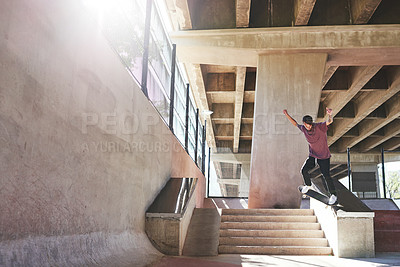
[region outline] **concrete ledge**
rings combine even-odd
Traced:
[[[195,190],[197,179],[193,178],[172,178],[167,184],[150,207],[146,215],[145,230],[150,240],[157,249],[161,252],[168,255],[182,255],[183,248],[191,218],[196,204],[196,190]],[[192,182],[187,183],[184,179],[192,179]],[[177,182],[182,179],[181,183]],[[168,203],[171,199],[173,202]]]
[[[348,217],[355,218],[373,218],[374,216],[374,212],[348,212],[340,210],[339,209],[336,213],[337,217],[340,218],[346,218],[344,217],[350,218]]]
[[[374,228],[373,224],[374,212],[346,212],[341,210],[335,211],[332,207],[325,205],[317,200],[311,199],[310,202],[310,208],[313,209],[324,232],[333,251],[335,256],[342,257],[375,257],[374,236]]]

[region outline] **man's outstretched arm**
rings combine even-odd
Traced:
[[[284,110],[283,111],[283,112],[288,119],[293,125],[297,127],[298,125],[297,121],[291,117],[288,113],[286,109]]]
[[[326,125],[330,125],[333,121],[332,113],[332,109],[328,108],[326,108],[326,111],[328,116],[328,120],[326,121]]]

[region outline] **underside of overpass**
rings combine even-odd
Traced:
[[[268,0],[262,1],[240,0],[232,1],[166,0],[170,16],[174,22],[175,31],[171,38],[177,45],[178,58],[185,64],[199,110],[212,110],[213,114],[203,118],[212,121],[212,127],[207,127],[207,141],[213,152],[222,192],[230,196],[239,195],[238,183],[231,180],[240,178],[241,168],[250,162],[250,154],[254,145],[255,110],[259,56],[311,53],[325,53],[327,57],[319,87],[319,102],[316,107],[307,110],[320,121],[325,121],[325,107],[333,108],[334,122],[328,131],[328,143],[332,154],[331,175],[338,179],[347,176],[347,161],[346,152],[349,147],[354,161],[379,164],[381,151],[398,151],[400,146],[400,19],[400,2],[392,0],[347,0],[333,1],[311,0]],[[245,165],[239,160],[229,160],[221,154],[233,153],[232,158],[239,154],[248,154]],[[299,122],[304,112],[292,106],[281,105],[280,109],[294,110],[295,119]],[[285,127],[284,117],[279,117],[279,127]],[[398,153],[390,153],[394,160],[398,159]],[[294,97],[300,99],[303,95],[294,93]],[[312,175],[318,177],[319,171],[315,170]]]

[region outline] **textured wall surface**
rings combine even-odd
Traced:
[[[374,228],[375,248],[376,252],[400,252],[400,245],[399,241],[400,237],[400,210],[376,210],[374,220]]]
[[[95,264],[112,266],[125,265],[141,266],[159,258],[161,254],[151,245],[144,232],[145,211],[171,175],[197,177],[204,186],[204,178],[127,72],[79,1],[53,1],[3,0],[0,9],[0,265],[34,265],[38,266],[57,265],[90,265]],[[199,207],[203,203],[198,199]]]

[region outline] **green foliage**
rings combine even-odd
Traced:
[[[386,178],[385,176],[386,184],[386,191],[388,195],[388,197],[393,198],[400,198],[400,172],[396,172],[390,171],[391,172],[386,172]]]
[[[143,54],[144,32],[144,17],[138,16],[139,15],[133,16],[131,20],[128,19],[124,13],[128,11],[119,6],[115,6],[114,8],[109,8],[103,18],[103,31],[109,41],[122,60],[128,68],[132,68],[136,65],[142,63],[141,58]]]

